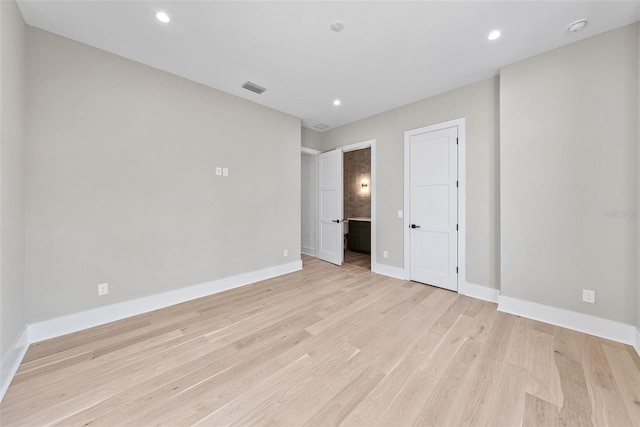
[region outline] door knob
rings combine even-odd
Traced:
[[[339,223],[340,223],[340,222],[339,218],[338,220],[332,220],[332,222]]]
[[[411,224],[410,228],[415,229],[420,228],[420,226],[413,224]]]

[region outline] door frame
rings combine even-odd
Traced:
[[[409,130],[404,132],[404,219],[403,223],[404,229],[404,276],[410,280],[411,270],[410,213],[411,201],[410,141],[411,137],[418,134],[440,130],[457,126],[458,132],[458,201],[457,205],[458,221],[457,251],[458,265],[457,287],[459,293],[464,289],[466,282],[465,266],[466,262],[466,249],[465,245],[466,227],[466,204],[465,153],[466,140],[465,123],[465,118],[463,118]]]
[[[371,272],[377,272],[378,265],[377,260],[377,221],[376,217],[377,199],[376,192],[377,194],[376,167],[376,139],[372,139],[336,148],[342,149],[343,155],[346,152],[354,151],[367,148],[371,148],[371,154],[370,187],[369,185],[371,202]],[[344,206],[343,208],[343,217],[344,215]]]

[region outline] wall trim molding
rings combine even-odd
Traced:
[[[0,401],[2,400],[26,353],[30,344],[28,327],[25,325],[3,358],[2,358],[0,378]]]
[[[635,326],[590,315],[545,305],[504,296],[500,295],[499,300],[498,311],[512,314],[547,323],[611,340],[630,345],[634,345],[634,341],[638,339],[637,335],[638,331]],[[636,335],[634,338],[634,330]]]
[[[498,303],[500,295],[500,290],[468,282],[463,282],[459,287],[458,291],[460,294],[490,302],[494,303]]]
[[[122,302],[60,317],[28,325],[30,342],[33,343],[75,332],[144,313],[247,285],[297,271],[302,270],[302,261],[298,260],[290,263],[278,265],[250,272],[215,280],[208,282],[142,298]]]
[[[635,331],[635,341],[634,348],[639,357],[640,357],[640,329],[636,328]]]
[[[372,263],[372,269],[371,271],[377,274],[383,275],[394,278],[402,280],[409,280],[406,270],[403,268],[395,267],[383,264],[377,263]]]

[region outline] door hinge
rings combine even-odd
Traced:
[[[459,226],[457,223],[456,225],[456,229],[457,231]]]
[[[459,187],[459,181],[456,181],[456,187]]]
[[[458,267],[456,267],[456,274],[458,274]]]
[[[456,144],[460,143],[459,142],[459,140],[457,137],[456,139]]]

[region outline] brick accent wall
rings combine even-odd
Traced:
[[[371,217],[371,200],[370,196],[371,184],[370,176],[371,164],[371,148],[357,150],[344,153],[343,161],[344,205],[344,218],[357,217]],[[363,191],[362,186],[363,179],[368,183],[367,191]]]

